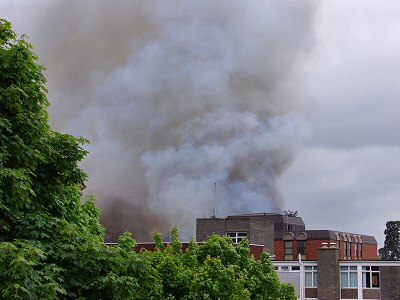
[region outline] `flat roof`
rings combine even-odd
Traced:
[[[235,215],[231,215],[227,217],[227,219],[232,218],[258,218],[267,219],[273,221],[280,221],[280,222],[292,224],[305,226],[305,225],[301,217],[295,216],[290,216],[276,213],[266,212],[263,212],[259,213],[250,213]]]

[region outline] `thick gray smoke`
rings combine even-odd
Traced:
[[[301,82],[298,69],[311,47],[313,36],[312,28],[315,9],[314,4],[302,1],[159,1],[121,1],[115,2],[103,1],[55,2],[42,9],[44,16],[37,25],[42,36],[38,43],[44,43],[41,47],[43,62],[48,68],[50,97],[56,99],[51,112],[53,122],[58,127],[91,140],[90,154],[84,165],[90,177],[87,192],[98,197],[104,214],[103,221],[113,238],[122,231],[131,229],[139,240],[147,239],[153,230],[168,232],[171,225],[178,225],[186,238],[194,234],[195,217],[213,215],[214,182],[217,183],[217,215],[262,211],[280,210],[283,204],[274,182],[294,156],[296,145],[304,134],[305,126],[298,114],[302,107]]]

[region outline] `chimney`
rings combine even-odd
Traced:
[[[340,300],[340,291],[339,256],[339,250],[336,246],[336,243],[330,243],[330,247],[328,247],[328,243],[324,242],[318,250],[318,300]]]

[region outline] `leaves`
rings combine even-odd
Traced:
[[[191,241],[188,250],[183,252],[177,227],[172,229],[170,245],[166,246],[159,233],[153,234],[157,251],[137,253],[133,251],[136,243],[129,232],[120,237],[116,246],[105,246],[104,241],[104,229],[99,223],[100,211],[95,205],[92,197],[82,199],[81,194],[88,176],[78,166],[87,153],[83,146],[88,140],[53,131],[48,124],[48,103],[42,67],[36,63],[37,57],[32,51],[32,47],[24,36],[18,39],[9,22],[0,18],[0,299],[9,299],[295,299],[293,289],[280,283],[268,256],[264,254],[260,262],[250,256],[248,241],[243,241],[235,248],[228,237],[213,236],[201,246]]]
[[[386,223],[386,228],[384,232],[385,234],[385,238],[384,247],[380,249],[379,248],[379,253],[382,260],[400,260],[400,221],[390,221]]]
[[[154,268],[153,273],[157,274],[162,288],[161,299],[296,299],[295,291],[292,285],[281,285],[268,255],[264,253],[260,261],[256,261],[250,254],[248,241],[244,241],[235,247],[229,238],[213,235],[204,244],[198,245],[192,240],[186,252],[176,251],[174,244],[178,236],[177,229],[173,227],[171,244],[160,250],[153,252],[140,252],[138,255]]]
[[[0,272],[5,280],[0,280],[0,285],[1,295],[3,299],[14,298],[24,299],[28,298],[33,299],[39,299],[43,298],[50,299],[58,299],[58,295],[66,294],[65,290],[60,283],[60,276],[63,270],[55,264],[44,263],[47,258],[43,250],[33,245],[30,241],[17,240],[12,243],[6,242],[0,243]]]

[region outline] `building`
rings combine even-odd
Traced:
[[[273,261],[276,270],[280,278],[281,282],[289,282],[293,284],[296,290],[298,299],[340,300],[345,299],[374,299],[389,300],[400,299],[400,261],[360,260],[340,260],[340,250],[334,242],[331,246],[325,244],[317,249],[317,260],[279,261]]]
[[[264,245],[264,250],[277,260],[297,260],[300,254],[302,260],[317,260],[318,248],[324,243],[330,245],[335,244],[339,251],[339,260],[378,260],[377,241],[373,236],[330,230],[307,230],[303,221],[300,217],[293,215],[285,215],[273,213],[255,213],[229,216],[225,218],[200,218],[196,220],[196,241],[199,242],[203,241],[213,234],[226,235],[230,237],[234,243],[238,243],[242,238],[247,238],[251,244]]]
[[[229,216],[225,218],[201,218],[196,220],[196,241],[200,242],[205,240],[213,234],[225,235],[230,237],[234,243],[239,243],[242,239],[247,238],[252,246],[251,252],[262,249],[271,255],[276,270],[282,282],[290,282],[295,286],[298,299],[313,299],[328,300],[351,299],[380,299],[385,300],[400,299],[400,262],[386,261],[380,261],[377,252],[377,241],[373,236],[332,230],[307,230],[303,220],[295,214],[287,215],[272,213],[255,213]]]
[[[363,299],[376,299],[387,300],[400,299],[400,261],[360,260],[340,260],[340,251],[336,243],[329,244],[325,243],[317,249],[316,260],[294,260],[273,260],[274,265],[281,282],[287,282],[293,284],[297,294],[297,298],[303,300],[313,300],[317,299],[326,300]],[[143,250],[154,251],[156,248],[155,242],[149,243],[138,243],[134,249],[138,252]],[[258,245],[250,244],[250,252],[256,259],[260,259],[264,246]],[[182,247],[184,251],[188,248],[189,243],[182,243]]]
[[[380,261],[377,252],[377,242],[373,236],[329,230],[306,230],[303,220],[295,215],[286,215],[271,213],[258,213],[229,216],[225,218],[201,218],[196,220],[196,242],[201,243],[213,234],[225,235],[230,237],[235,244],[246,238],[250,241],[250,252],[256,259],[260,259],[262,252],[266,251],[270,254],[277,273],[282,282],[293,283],[299,300],[313,300],[372,299],[387,300],[400,299],[400,261]],[[134,249],[138,252],[144,250],[153,251],[157,248],[154,242],[148,243],[138,243]],[[182,247],[184,251],[188,248],[189,243],[182,242]],[[116,243],[107,243],[111,245]]]
[[[226,235],[230,237],[234,243],[239,243],[242,239],[247,238],[251,244],[262,245],[264,246],[264,250],[269,253],[274,253],[274,223],[272,220],[264,218],[255,218],[240,216],[230,216],[224,219],[222,218],[204,218],[196,220],[196,241],[201,242],[205,240],[213,234]]]

